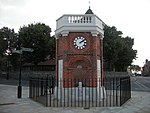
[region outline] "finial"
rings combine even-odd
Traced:
[[[89,10],[90,8],[90,0],[89,1]]]
[[[85,14],[94,14],[91,9],[90,4],[90,0],[89,1],[89,8]]]

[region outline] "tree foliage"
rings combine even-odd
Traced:
[[[21,46],[24,47],[29,48],[33,48],[34,51],[32,53],[26,52],[23,53],[23,58],[25,62],[31,62],[35,64],[36,64],[41,61],[43,61],[50,53],[53,58],[55,53],[55,51],[53,51],[54,53],[51,53],[52,50],[55,49],[54,46],[54,37],[50,37],[51,28],[48,26],[42,23],[37,23],[35,24],[30,24],[27,26],[22,26],[24,27],[20,28],[19,33],[19,39],[21,42]]]
[[[138,65],[131,65],[130,68],[131,70],[140,71],[141,71],[141,67]]]
[[[49,48],[49,53],[50,51],[49,55],[49,59],[55,59],[55,55],[56,47],[56,40],[55,36],[52,36],[49,42],[50,47]]]
[[[17,33],[14,32],[14,29],[11,29],[7,27],[4,27],[0,29],[0,68],[2,71],[5,67],[6,69],[6,62],[8,59],[8,57],[11,57],[11,63],[12,65],[16,64],[12,62],[13,61],[17,60],[16,59],[16,57],[12,54],[11,56],[7,56],[4,54],[9,47],[10,51],[14,49],[15,47],[15,42],[17,37]],[[9,44],[8,42],[9,40]]]
[[[137,51],[132,49],[132,48],[134,44],[134,39],[131,39],[133,38],[126,36],[128,37],[122,37],[122,33],[121,31],[117,31],[116,27],[112,26],[114,27],[105,26],[104,33],[104,59],[106,63],[107,61],[108,66],[108,70],[110,71],[114,70],[119,71],[126,71],[126,70],[129,65],[131,65],[132,61],[132,60],[136,58],[136,55]]]
[[[0,56],[1,56],[5,55],[2,53],[4,53],[7,48],[8,50],[8,46],[11,46],[10,47],[10,49],[13,49],[15,45],[15,41],[17,36],[17,33],[14,32],[14,29],[11,29],[7,27],[4,27],[0,29]],[[10,40],[10,44],[8,45],[8,40],[9,42]]]

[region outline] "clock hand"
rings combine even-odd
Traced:
[[[80,44],[85,41],[85,39],[79,42]]]

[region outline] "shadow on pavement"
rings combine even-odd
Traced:
[[[10,79],[8,80],[4,79],[0,79],[0,84],[11,85],[17,86],[19,82],[18,80]],[[28,87],[29,85],[29,81],[22,81],[22,86],[24,86]]]

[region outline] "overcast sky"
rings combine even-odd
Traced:
[[[128,36],[134,38],[135,43],[133,48],[137,50],[138,51],[137,60],[133,63],[142,66],[145,59],[149,59],[150,61],[150,39],[149,41],[150,35],[150,0],[91,0],[90,4],[92,11],[108,25],[110,26],[114,26],[119,30],[123,32],[123,36]],[[4,26],[11,28],[14,28],[17,33],[19,29],[19,28],[23,26],[23,25],[27,25],[31,23],[35,23],[40,22],[44,23],[48,25],[52,28],[52,36],[54,33],[55,28],[56,30],[56,19],[57,19],[64,14],[83,14],[88,10],[89,4],[89,0],[0,0],[0,29]]]

